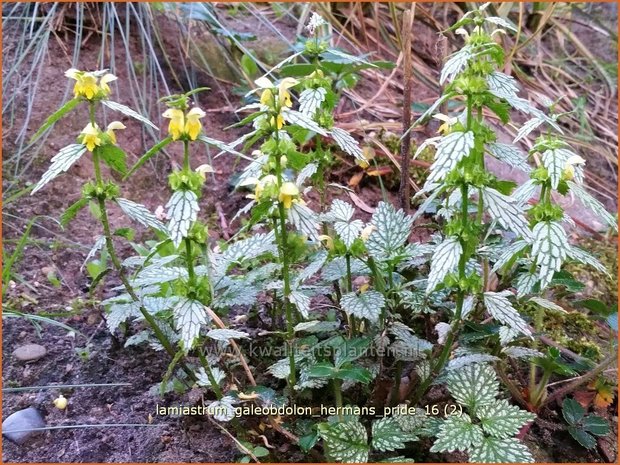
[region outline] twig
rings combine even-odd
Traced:
[[[209,416],[206,417],[212,423],[226,435],[235,442],[237,446],[241,451],[249,456],[257,463],[261,463],[259,459],[246,447],[241,443],[225,428],[214,420]]]
[[[412,27],[415,14],[415,3],[412,3],[411,9],[403,14],[403,20],[402,35],[403,45],[402,52],[404,56],[403,67],[404,81],[403,104],[403,126],[402,131],[404,136],[401,141],[400,151],[401,159],[401,166],[399,195],[400,207],[408,213],[410,205],[410,193],[408,180],[409,176],[409,163],[411,156],[411,134],[409,130],[411,123],[411,103],[412,81],[412,68],[411,45]]]

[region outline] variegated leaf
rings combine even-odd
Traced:
[[[523,240],[517,240],[509,246],[505,248],[503,253],[499,257],[495,263],[492,269],[493,272],[496,272],[506,265],[515,255],[524,249],[528,246],[527,242]]]
[[[176,323],[176,327],[180,334],[180,341],[185,352],[187,353],[192,349],[195,339],[199,336],[202,325],[208,324],[209,319],[203,304],[198,301],[187,298],[180,301],[176,306],[173,311]]]
[[[460,74],[466,66],[472,55],[472,48],[470,45],[466,45],[450,56],[442,68],[439,84],[442,85],[446,82],[450,82],[454,80],[458,74]]]
[[[403,252],[403,248],[411,231],[413,220],[411,216],[407,215],[401,210],[396,210],[391,204],[381,201],[377,207],[371,219],[371,224],[375,227],[366,243],[369,254],[375,259],[381,261],[385,261],[393,258]]]
[[[340,128],[334,127],[331,131],[330,135],[342,150],[346,153],[354,157],[358,160],[362,161],[366,161],[358,142],[346,131]]]
[[[150,227],[159,231],[166,233],[168,232],[166,226],[152,213],[145,206],[124,198],[117,198],[116,201],[125,214],[130,218],[145,226]]]
[[[60,174],[67,171],[74,163],[80,159],[87,149],[85,145],[81,144],[71,144],[60,150],[51,160],[51,165],[41,178],[32,191],[31,196]]]
[[[311,240],[318,241],[318,230],[319,228],[318,215],[306,205],[298,202],[294,202],[288,212],[288,219],[300,233],[306,236]]]
[[[503,98],[515,96],[519,92],[519,88],[514,78],[503,73],[497,71],[490,74],[487,78],[487,84],[491,93],[499,98]]]
[[[454,415],[449,417],[441,424],[439,432],[433,445],[430,450],[432,452],[443,452],[466,451],[473,445],[479,444],[483,440],[484,436],[481,427],[472,423],[469,415],[465,414],[458,416]]]
[[[482,442],[470,450],[469,459],[470,463],[533,463],[534,459],[527,447],[517,439],[512,438],[504,439],[499,439],[491,437],[485,437]]]
[[[285,109],[282,111],[282,115],[287,122],[293,125],[296,125],[324,136],[328,135],[326,131],[322,128],[313,120],[308,116],[300,112],[295,111],[290,109]]]
[[[382,294],[374,290],[370,290],[358,295],[357,293],[353,292],[343,295],[340,302],[343,309],[347,314],[366,319],[373,323],[377,322],[382,310],[385,305],[385,300]]]
[[[325,99],[327,93],[326,89],[322,87],[319,87],[315,89],[306,89],[302,91],[299,97],[299,111],[303,114],[311,118],[313,118],[318,110],[321,106]]]
[[[514,190],[511,196],[516,203],[523,205],[527,203],[535,194],[538,189],[538,185],[535,180],[529,179]]]
[[[526,295],[532,292],[535,285],[539,279],[537,274],[528,271],[519,275],[516,282],[517,296],[518,298],[522,298]]]
[[[529,228],[529,224],[522,209],[510,197],[506,196],[492,188],[487,187],[483,189],[483,198],[486,206],[492,218],[496,220],[505,228],[510,230],[527,240],[531,240],[531,232]]]
[[[606,267],[596,258],[584,250],[574,246],[571,246],[568,255],[570,258],[584,264],[588,265],[592,267],[598,271],[605,274],[609,276],[610,274]]]
[[[585,188],[569,180],[570,191],[576,195],[586,207],[593,211],[597,216],[605,221],[605,223],[615,231],[618,231],[618,221],[613,215],[609,213],[602,203],[597,200],[585,190]]]
[[[526,335],[530,336],[531,334],[527,324],[508,299],[508,297],[513,295],[510,291],[506,290],[499,292],[484,292],[484,302],[488,311],[497,321],[514,329]]]
[[[557,189],[567,162],[570,157],[574,155],[571,151],[561,148],[546,150],[542,155],[542,164],[547,169],[551,182],[552,189]]]
[[[527,423],[535,419],[537,415],[521,409],[517,406],[509,404],[506,400],[498,400],[493,404],[481,406],[476,413],[480,421],[482,428],[486,433],[499,439],[511,437],[519,433],[520,429]]]
[[[437,145],[437,149],[434,162],[430,168],[430,173],[424,186],[443,180],[447,174],[451,172],[461,160],[469,155],[474,146],[474,134],[472,131],[464,132],[456,131],[442,138]]]
[[[509,29],[514,32],[517,32],[517,29],[512,23],[505,19],[501,17],[491,16],[485,18],[485,21],[499,26],[503,28]]]
[[[117,111],[133,118],[141,122],[150,126],[156,130],[159,130],[159,128],[147,118],[141,115],[132,109],[122,104],[108,100],[101,100],[102,104],[107,107],[114,111]]]
[[[488,151],[496,158],[515,168],[519,169],[525,172],[529,173],[532,169],[527,162],[527,156],[515,146],[511,144],[497,143],[489,143],[487,146]]]
[[[489,364],[472,364],[466,366],[459,370],[452,370],[447,373],[447,385],[451,395],[461,404],[467,407],[472,411],[484,405],[489,405],[494,403],[499,392],[499,387],[494,370]]]
[[[462,247],[458,238],[452,237],[443,241],[436,249],[431,260],[431,266],[426,291],[427,295],[431,293],[445,278],[448,274],[455,270],[459,262],[462,251]]]
[[[565,313],[567,313],[562,307],[557,304],[553,302],[538,296],[534,296],[529,299],[530,302],[533,302],[544,308]]]
[[[188,190],[180,190],[174,192],[166,206],[167,211],[167,215],[170,219],[167,228],[171,238],[175,247],[179,247],[180,243],[187,235],[193,222],[196,220],[199,207],[196,194]]]
[[[326,453],[328,459],[345,463],[365,463],[368,461],[369,449],[367,432],[365,428],[358,420],[335,423],[320,423],[318,429],[319,435],[323,439]]]
[[[545,122],[544,120],[536,117],[525,122],[518,131],[513,143],[516,143],[527,136]]]
[[[248,339],[249,335],[244,332],[232,329],[225,328],[219,329],[210,329],[206,335],[210,338],[215,340],[222,341],[228,341],[231,339]]]
[[[541,290],[545,288],[551,281],[555,272],[560,270],[562,264],[567,257],[571,247],[570,247],[566,233],[560,222],[552,222],[548,221],[537,223],[533,230],[534,241],[532,248],[532,256],[536,258],[536,263],[540,266],[539,277]]]
[[[289,296],[290,302],[293,303],[303,318],[307,319],[309,316],[311,300],[307,295],[300,291],[292,291]]]

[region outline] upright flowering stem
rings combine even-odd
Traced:
[[[104,196],[100,195],[97,197],[100,214],[100,218],[103,228],[107,252],[116,271],[125,289],[134,302],[139,303],[139,310],[155,334],[156,337],[171,357],[175,358],[176,352],[169,340],[159,327],[155,319],[144,307],[141,303],[141,301],[127,277],[115,250]],[[104,183],[101,173],[101,165],[98,153],[95,149],[93,152],[93,162],[95,174],[96,186],[103,193]],[[89,112],[90,122],[93,127],[96,125],[95,116],[95,106],[94,102],[89,102]],[[181,361],[181,366],[191,379],[195,378],[194,374],[185,363]]]

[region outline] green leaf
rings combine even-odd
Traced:
[[[334,377],[338,379],[356,381],[366,384],[370,383],[372,381],[373,377],[372,373],[368,369],[361,367],[347,367],[345,368],[340,368],[334,373]]]
[[[581,423],[584,430],[597,436],[604,436],[610,433],[610,427],[608,421],[601,417],[593,415],[589,415],[583,419]]]
[[[47,118],[43,124],[30,139],[29,144],[31,144],[37,140],[45,131],[69,112],[75,108],[79,104],[81,100],[79,98],[75,98],[68,101],[55,112]]]
[[[317,432],[313,432],[302,436],[299,439],[298,444],[303,451],[307,452],[315,446],[319,438],[319,434]]]
[[[125,180],[147,161],[161,150],[167,145],[173,141],[171,136],[166,137],[166,138],[159,142],[146,152],[136,163],[122,179]]]
[[[373,422],[372,427],[372,438],[371,443],[374,449],[384,452],[404,448],[406,442],[412,440],[413,436],[403,432],[398,423],[394,417],[385,417]]]
[[[585,414],[585,410],[575,399],[566,398],[562,404],[562,413],[564,418],[570,425],[574,425],[578,424]]]
[[[95,147],[95,152],[108,166],[122,175],[127,174],[126,153],[122,149],[115,145],[111,144]]]
[[[264,457],[269,455],[269,450],[261,446],[257,446],[259,447],[255,447],[252,452],[257,457]]]
[[[449,416],[441,425],[436,440],[430,450],[432,452],[443,452],[466,451],[473,445],[477,445],[483,440],[484,436],[481,427],[472,423],[470,417],[466,414],[459,416]]]
[[[313,378],[332,378],[336,371],[336,368],[329,362],[320,362],[322,363],[317,363],[309,367],[308,371],[308,375]]]
[[[132,230],[134,229],[127,227],[123,227],[125,228],[120,228],[116,229],[113,233],[113,235],[127,239],[128,241],[132,241],[135,236],[135,230]]]
[[[498,400],[493,404],[482,406],[476,411],[476,415],[481,421],[481,426],[486,433],[498,438],[507,438],[516,435],[523,426],[528,422],[533,420],[537,417],[531,413],[521,409],[517,406],[511,405],[505,400]]]
[[[244,54],[241,58],[241,65],[245,73],[249,76],[253,76],[257,74],[259,70],[254,58],[250,55]]]
[[[369,451],[367,432],[363,425],[357,421],[349,421],[335,424],[327,423],[322,423],[318,425],[318,430],[320,437],[324,440],[324,444],[327,457],[331,460],[348,463],[367,463]]]
[[[81,198],[73,204],[68,208],[65,211],[60,218],[60,222],[62,227],[66,227],[75,217],[81,209],[85,207],[88,203],[88,199],[84,198]]]
[[[182,299],[173,310],[176,322],[177,329],[180,333],[182,346],[186,354],[192,349],[194,342],[199,335],[201,327],[210,321],[202,303],[196,300],[188,299]]]
[[[577,441],[584,447],[588,449],[593,449],[596,445],[596,438],[587,432],[580,428],[575,426],[569,426],[568,431],[573,438]]]
[[[476,445],[469,450],[469,461],[472,463],[533,463],[534,459],[526,446],[518,440],[513,438],[507,439],[499,439],[491,437],[485,437],[481,443]]]

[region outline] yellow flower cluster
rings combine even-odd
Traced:
[[[165,111],[162,116],[166,118],[170,119],[168,130],[173,140],[177,140],[183,137],[187,137],[191,140],[196,140],[202,129],[200,119],[207,115],[206,113],[198,107],[194,107],[186,114],[183,110],[171,108]]]
[[[110,94],[111,90],[108,84],[116,80],[116,76],[110,73],[107,73],[100,77],[98,73],[82,71],[72,68],[65,72],[65,76],[75,80],[76,82],[74,86],[74,97],[83,97],[89,100],[106,97]]]
[[[291,93],[287,90],[299,83],[300,82],[293,78],[285,78],[275,87],[267,78],[263,77],[254,82],[263,90],[260,99],[260,103],[268,107],[277,112],[277,115],[272,117],[271,121],[271,125],[276,127],[279,131],[283,127],[284,123],[284,118],[282,114],[282,109],[292,107]]]
[[[102,132],[98,126],[90,123],[80,132],[80,139],[82,144],[86,145],[87,149],[92,152],[96,147],[104,144],[105,135],[107,137],[108,141],[113,144],[117,144],[115,132],[113,131],[126,128],[121,122],[115,121],[108,125],[105,132]]]

